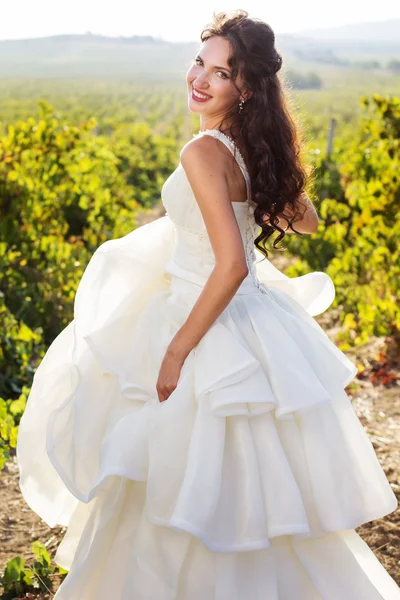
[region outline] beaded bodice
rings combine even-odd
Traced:
[[[175,245],[173,255],[165,268],[166,272],[183,277],[195,283],[204,284],[211,272],[215,264],[215,257],[201,212],[181,162],[177,168],[164,183],[161,193],[162,202],[166,210],[166,214],[173,222],[175,229]],[[197,133],[193,136],[212,135],[225,144],[235,157],[246,182],[247,196],[246,202],[231,202],[236,217],[243,242],[249,274],[246,279],[250,279],[252,284],[257,281],[254,262],[256,258],[254,248],[254,240],[259,231],[259,227],[254,220],[254,208],[251,199],[250,177],[242,155],[233,140],[219,130],[211,129]]]

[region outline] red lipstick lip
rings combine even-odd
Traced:
[[[210,95],[203,92],[199,90],[192,85],[192,89],[193,89],[200,94],[204,95],[210,98],[213,96],[210,96]]]

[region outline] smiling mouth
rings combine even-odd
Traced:
[[[197,100],[204,101],[205,101],[211,98],[211,96],[206,94],[204,94],[199,91],[193,86],[192,87],[192,97]]]

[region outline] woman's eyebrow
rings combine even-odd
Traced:
[[[227,68],[226,67],[214,66],[214,68],[227,71],[230,73],[230,70]],[[204,63],[204,61],[200,54],[197,54],[196,58],[200,58]]]

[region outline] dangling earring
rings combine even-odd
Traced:
[[[242,98],[239,103],[239,114],[241,114],[243,110],[243,106],[245,101],[244,100],[243,98]]]

